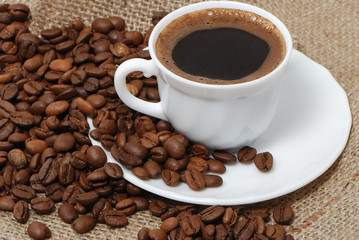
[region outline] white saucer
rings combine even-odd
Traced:
[[[216,204],[227,205],[248,204],[276,198],[301,188],[321,175],[334,163],[345,147],[351,127],[351,114],[346,94],[327,69],[297,51],[293,51],[288,68],[284,76],[280,106],[272,123],[262,136],[251,145],[256,148],[258,152],[270,151],[274,157],[274,164],[272,170],[267,173],[263,173],[256,169],[255,164],[245,164],[237,163],[227,167],[226,173],[222,175],[223,185],[218,188],[208,188],[203,191],[197,192],[191,190],[183,183],[175,187],[170,187],[164,184],[162,179],[143,181],[133,175],[131,171],[123,167],[125,179],[141,188],[158,195],[171,199],[195,204],[212,205]],[[108,151],[107,153],[108,162],[116,162]],[[91,140],[94,145],[101,145],[97,141]],[[93,129],[92,120],[89,120],[91,130]]]

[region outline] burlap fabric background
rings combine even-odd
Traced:
[[[305,187],[283,197],[263,203],[270,206],[284,202],[291,204],[295,211],[295,219],[291,226],[286,229],[297,239],[359,239],[359,182],[358,125],[359,97],[358,93],[359,59],[359,5],[357,0],[303,0],[299,1],[285,0],[244,0],[244,1],[263,8],[278,16],[288,27],[294,38],[295,48],[329,69],[339,83],[347,92],[353,117],[353,125],[349,141],[342,155],[326,173]],[[164,10],[171,11],[180,7],[196,1],[192,0],[157,1],[153,0],[119,0],[115,1],[87,0],[32,0],[30,1],[8,1],[9,3],[22,2],[30,6],[32,17],[31,29],[37,34],[40,30],[49,28],[53,26],[65,26],[71,19],[80,18],[88,25],[95,17],[121,16],[126,20],[127,29],[144,31],[149,27],[151,14],[156,10]],[[47,224],[52,232],[53,239],[136,239],[138,230],[144,226],[154,228],[159,226],[160,221],[148,212],[140,212],[130,218],[128,227],[118,229],[112,229],[104,225],[97,225],[95,229],[88,234],[78,235],[72,230],[70,225],[63,223],[57,216],[56,212],[49,216],[41,216],[32,214],[28,223],[38,220]],[[0,212],[0,239],[27,239],[26,229],[28,224],[22,225],[15,221],[11,213]]]

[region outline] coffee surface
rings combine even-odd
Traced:
[[[253,13],[236,9],[214,8],[216,9],[206,9],[186,14],[173,21],[160,33],[156,42],[155,51],[158,59],[165,67],[174,73],[186,79],[202,83],[213,84],[232,84],[245,82],[257,79],[273,71],[282,61],[285,55],[286,50],[284,38],[275,25],[267,19]]]
[[[215,28],[217,29],[199,30],[194,32],[181,39],[175,46],[172,52],[172,58],[177,67],[185,72],[197,76],[207,77],[212,79],[233,80],[247,76],[257,70],[264,63],[269,51],[269,45],[262,39],[252,34],[242,30],[234,28]]]

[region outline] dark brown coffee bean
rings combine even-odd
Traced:
[[[215,226],[212,224],[208,224],[210,225],[205,225],[203,229],[202,230],[202,237],[205,239],[214,239],[215,237]]]
[[[248,207],[244,209],[243,214],[246,218],[251,219],[256,218],[254,217],[259,216],[265,219],[269,216],[269,209],[265,207]]]
[[[160,229],[151,229],[148,233],[149,239],[152,240],[166,240],[168,239],[167,236],[166,232]]]
[[[155,216],[160,217],[167,209],[167,204],[164,202],[160,200],[155,200],[150,202],[148,208],[151,213]]]
[[[205,182],[202,173],[196,169],[189,169],[191,170],[186,170],[184,174],[186,183],[191,189],[195,191],[199,191],[205,188]]]
[[[92,27],[96,32],[105,33],[105,34],[109,32],[113,29],[114,29],[114,25],[113,24],[110,20],[102,18],[96,18],[92,23]]]
[[[17,85],[14,83],[9,83],[2,86],[2,88],[0,90],[0,96],[3,100],[8,101],[14,99],[16,97],[19,90]]]
[[[278,224],[273,225],[267,226],[265,234],[269,239],[274,240],[285,240],[285,230],[283,226]]]
[[[166,232],[167,233],[168,233],[174,229],[179,225],[178,219],[175,217],[171,217],[169,218],[168,218],[164,221],[162,223],[160,227],[160,229]]]
[[[123,172],[121,168],[118,164],[107,162],[109,163],[105,163],[104,168],[105,173],[110,177],[115,179],[119,179],[122,178],[123,174]]]
[[[220,176],[216,175],[208,174],[204,174],[203,177],[205,182],[205,186],[208,187],[218,187],[222,185],[223,184],[223,180]]]
[[[38,198],[34,198],[30,201],[31,207],[36,213],[41,214],[46,214],[51,212],[54,210],[55,204],[50,198],[46,197],[36,197]]]
[[[133,169],[131,170],[134,175],[142,180],[146,180],[150,178],[150,176],[147,170],[141,167],[133,167],[135,168],[131,168]]]
[[[216,231],[215,238],[216,239],[233,239],[232,232],[230,228],[227,225],[219,224],[215,226]],[[239,237],[238,239],[240,239]]]
[[[143,228],[138,231],[137,238],[137,240],[149,240],[149,233],[150,229],[146,227]]]
[[[37,240],[41,240],[52,237],[51,236],[51,232],[49,228],[44,224],[40,222],[35,221],[35,222],[30,223],[27,229],[29,236]]]
[[[164,164],[164,168],[167,169],[174,171],[180,171],[183,167],[181,163],[177,160],[173,158],[168,158]]]
[[[290,223],[293,219],[294,216],[292,207],[288,205],[278,205],[280,206],[276,206],[273,210],[273,218],[277,223],[282,224],[290,224]]]
[[[136,132],[140,137],[146,132],[154,132],[155,130],[155,126],[153,122],[149,117],[145,116],[141,116],[141,117],[136,118],[134,125]]]
[[[46,39],[50,39],[58,37],[61,35],[62,35],[62,30],[58,28],[51,28],[53,29],[42,30],[40,33],[42,37]]]
[[[143,167],[148,173],[150,178],[155,179],[159,177],[161,173],[162,170],[160,166],[157,162],[153,161],[147,161],[143,166]]]
[[[49,68],[52,70],[56,71],[65,72],[69,71],[72,67],[72,64],[67,61],[63,59],[56,59],[52,61],[51,61],[49,65]]]
[[[61,114],[65,112],[69,109],[70,105],[69,105],[68,101],[62,100],[58,101],[56,101],[51,103],[47,106],[45,111],[47,115],[52,116],[56,116]]]
[[[268,172],[272,168],[273,164],[273,158],[272,154],[268,152],[264,152],[264,153],[257,154],[254,159],[254,162],[256,166],[260,171],[264,172]]]
[[[225,212],[222,218],[222,223],[229,226],[232,226],[237,223],[238,217],[237,211],[236,213],[231,207],[227,207],[225,210]]]
[[[98,169],[98,171],[94,171],[88,174],[87,177],[87,181],[90,187],[94,188],[102,187],[107,184],[107,176],[103,169],[101,168],[102,169]]]
[[[44,193],[45,191],[45,187],[41,182],[39,178],[39,176],[36,172],[36,174],[33,174],[30,178],[30,184],[31,188],[32,188],[37,192],[39,192]]]
[[[91,205],[98,201],[99,197],[98,193],[94,191],[88,191],[90,192],[81,193],[77,195],[76,200],[79,203],[86,206]]]
[[[166,150],[168,154],[172,157],[176,159],[179,159],[183,157],[185,153],[185,146],[181,143],[175,138],[173,137],[171,137],[167,139],[168,140],[164,142],[163,146]]]
[[[201,144],[195,144],[192,146],[191,153],[192,155],[198,157],[207,158],[209,154],[209,151],[207,147]]]
[[[136,207],[136,211],[140,211],[147,210],[148,208],[149,202],[145,197],[141,196],[132,196],[130,197],[134,200]]]
[[[291,235],[286,235],[286,236],[285,240],[294,240],[294,237]]]
[[[93,167],[95,168],[99,168],[104,166],[107,161],[107,157],[104,151],[101,147],[97,146],[90,146],[86,151],[87,162]]]
[[[256,149],[248,146],[244,146],[238,151],[237,155],[239,162],[248,162],[253,160],[257,153]]]
[[[6,118],[4,118],[0,120],[0,141],[6,140],[13,132],[15,127],[13,123],[8,119]]]
[[[168,169],[163,169],[161,173],[162,179],[166,185],[170,186],[174,186],[178,184],[179,183],[180,177],[179,173],[176,172]]]
[[[112,206],[109,200],[105,199],[106,198],[102,198],[94,204],[91,211],[93,216],[97,221],[97,222],[101,223],[105,223],[104,216],[104,212],[107,210],[112,210]]]
[[[108,226],[115,227],[121,227],[127,224],[128,222],[128,220],[125,214],[120,210],[109,210],[111,209],[104,211],[104,218],[105,222]]]
[[[8,160],[10,164],[18,170],[25,168],[27,165],[27,160],[25,155],[23,151],[19,149],[12,149],[8,154]]]
[[[73,40],[68,40],[61,42],[56,45],[55,48],[57,52],[64,53],[68,52],[73,49],[73,48],[75,45],[75,41]]]
[[[3,196],[0,196],[0,210],[5,211],[13,211],[14,207],[16,203],[15,201],[16,199],[12,196],[7,195]]]
[[[242,219],[234,226],[233,231],[235,238],[238,239],[248,240],[253,236],[255,229],[254,223],[246,219]]]
[[[19,200],[15,205],[13,211],[13,215],[16,220],[20,223],[26,223],[29,217],[29,210],[28,203],[22,200]]]
[[[61,184],[67,185],[72,183],[74,179],[75,175],[75,170],[74,168],[70,163],[66,161],[62,161],[59,166],[58,175],[58,179]]]
[[[60,184],[56,182],[50,185],[45,188],[45,195],[55,202],[58,202],[62,200],[62,196],[64,191],[64,187]]]
[[[169,236],[170,240],[183,239],[189,238],[188,237],[180,227],[178,227],[176,228],[169,233]]]
[[[199,216],[197,215],[188,215],[190,216],[185,216],[185,217],[181,219],[180,224],[182,229],[186,234],[187,236],[191,236],[195,235],[200,231],[201,227],[201,220]]]
[[[88,215],[82,215],[73,221],[71,225],[72,227],[76,232],[81,234],[86,233],[90,231],[94,228],[96,224],[94,219],[92,216]]]
[[[29,186],[21,184],[18,184],[14,186],[11,191],[13,195],[17,198],[21,200],[24,200],[28,202],[36,196],[36,193],[34,189],[33,189]]]
[[[55,160],[51,158],[49,158],[42,166],[39,171],[39,179],[44,185],[48,185],[55,181],[57,179],[59,167],[59,163]]]
[[[221,151],[214,151],[212,154],[215,159],[220,161],[226,164],[231,164],[235,162],[236,161],[236,157],[234,155],[227,152]]]
[[[34,125],[35,121],[34,117],[31,113],[24,111],[17,111],[10,114],[10,119],[15,125],[16,126],[23,128],[28,128]]]
[[[215,205],[213,206],[211,206],[203,210],[198,214],[203,222],[207,224],[208,223],[212,223],[220,219],[221,219],[225,212],[225,208],[221,206]]]
[[[61,133],[57,138],[54,143],[54,148],[56,151],[57,152],[66,152],[73,148],[75,144],[75,140],[74,136],[70,133]]]
[[[208,169],[208,165],[207,161],[201,158],[197,157],[192,157],[188,159],[190,160],[187,166],[188,171],[189,170],[192,169],[195,169],[201,172],[206,172]]]
[[[25,142],[25,147],[28,153],[33,154],[42,153],[47,147],[48,149],[48,145],[46,141],[38,139],[33,139],[35,140],[28,139],[30,140]]]
[[[75,208],[71,204],[67,203],[63,203],[59,208],[58,210],[58,214],[61,219],[66,223],[71,224],[74,220],[78,218],[78,214]]]
[[[266,227],[265,222],[263,218],[259,216],[254,217],[251,221],[254,223],[255,229],[255,234],[258,235],[264,235],[265,233]]]
[[[24,169],[22,169],[17,172],[15,176],[15,182],[16,184],[20,184],[29,185],[31,174],[31,170],[28,168]]]
[[[125,34],[126,43],[127,42],[131,43],[129,44],[137,45],[141,43],[142,43],[143,39],[143,36],[141,32],[137,31],[126,31]]]
[[[134,200],[130,198],[127,198],[120,201],[116,204],[116,209],[120,211],[126,215],[130,215],[134,213],[136,209],[136,206]]]

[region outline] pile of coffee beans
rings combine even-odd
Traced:
[[[274,208],[272,212],[274,223],[270,224],[268,222],[271,210],[266,207],[246,207],[238,211],[230,207],[225,207],[216,205],[201,209],[192,205],[180,205],[172,208],[160,215],[156,207],[155,210],[148,209],[156,216],[161,216],[162,223],[159,229],[150,229],[146,227],[142,228],[138,233],[138,240],[146,240],[150,239],[163,240],[196,239],[211,240],[218,239],[268,240],[290,240],[294,239],[291,234],[286,234],[283,224],[287,225],[291,223],[293,219],[293,209],[288,205],[281,205]]]
[[[26,224],[32,211],[37,214],[48,214],[54,212],[59,203],[58,215],[66,223],[70,224],[77,233],[89,232],[99,223],[114,227],[122,227],[128,223],[127,217],[138,211],[149,210],[155,216],[162,217],[165,230],[152,230],[149,239],[159,239],[156,234],[170,233],[177,229],[179,235],[182,227],[188,236],[200,236],[205,230],[197,231],[197,225],[219,224],[219,218],[228,217],[227,209],[217,206],[224,211],[218,219],[206,221],[198,206],[187,205],[170,208],[163,200],[150,198],[141,189],[125,180],[120,165],[108,163],[104,149],[110,151],[116,160],[132,170],[135,175],[142,179],[161,177],[167,185],[173,186],[185,181],[192,190],[200,190],[206,187],[216,187],[222,184],[222,177],[208,173],[223,174],[226,169],[225,164],[234,163],[237,159],[241,162],[253,162],[262,171],[269,171],[274,160],[270,153],[257,153],[255,149],[248,147],[241,149],[236,156],[222,151],[215,151],[210,159],[209,151],[205,146],[191,142],[184,136],[175,132],[171,125],[167,122],[143,115],[130,109],[118,99],[113,83],[114,73],[117,65],[128,59],[136,57],[148,59],[150,54],[145,50],[152,27],[143,36],[142,32],[126,30],[124,20],[120,17],[99,18],[94,20],[91,26],[85,26],[81,20],[73,20],[64,28],[44,29],[38,37],[29,31],[29,8],[23,4],[0,4],[0,210],[13,212],[14,219],[20,223]],[[128,88],[135,96],[148,101],[160,101],[155,77],[146,78],[139,71],[128,75]],[[27,229],[30,236],[37,240],[51,237],[51,230],[41,222],[30,222]],[[236,220],[224,220],[215,232],[219,234],[233,222],[232,226],[237,226]],[[154,14],[152,22],[154,26],[166,13],[160,12]],[[87,117],[92,117],[96,129],[90,132]],[[100,142],[104,147],[92,146],[89,135]],[[288,210],[284,208],[276,216],[280,220]],[[172,232],[172,239],[183,239]]]

